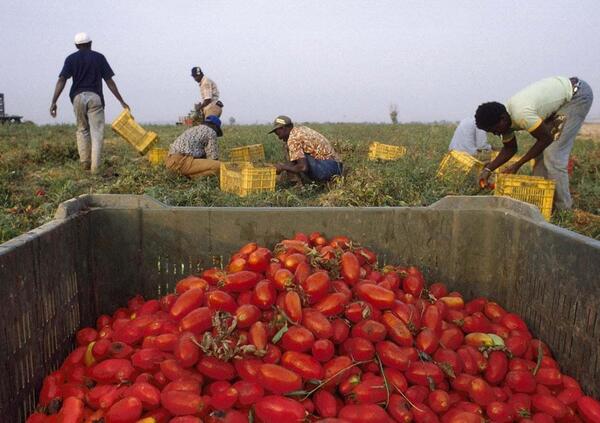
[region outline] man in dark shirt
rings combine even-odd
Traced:
[[[75,44],[78,51],[68,56],[60,73],[55,89],[50,110],[51,117],[56,117],[57,111],[57,101],[65,86],[67,79],[74,78],[69,94],[73,106],[77,124],[77,145],[81,163],[85,169],[91,169],[91,173],[97,173],[99,169],[101,152],[103,144],[105,120],[104,113],[104,99],[102,89],[102,80],[104,80],[112,93],[121,104],[123,108],[129,108],[122,98],[113,79],[114,73],[103,55],[91,49],[92,41],[86,33],[78,33],[75,37]]]

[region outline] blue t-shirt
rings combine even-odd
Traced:
[[[89,49],[81,49],[67,57],[59,76],[61,76],[67,79],[72,77],[73,81],[69,95],[72,102],[75,96],[83,91],[94,92],[100,96],[104,106],[104,100],[102,90],[102,80],[111,78],[115,75],[103,54]]]

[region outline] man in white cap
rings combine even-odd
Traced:
[[[223,104],[219,98],[220,94],[217,86],[214,81],[205,76],[203,72],[199,66],[197,66],[192,68],[191,75],[195,81],[200,85],[200,93],[202,98],[202,102],[196,105],[196,110],[200,116],[201,120],[208,116],[212,115],[220,117],[222,113]]]
[[[105,120],[104,111],[104,99],[102,89],[102,80],[104,80],[111,91],[123,108],[129,108],[121,96],[113,79],[114,73],[103,55],[91,49],[92,41],[88,35],[82,32],[75,35],[75,43],[77,51],[66,58],[55,87],[50,110],[51,117],[56,117],[57,111],[57,101],[65,86],[67,79],[74,78],[69,94],[73,106],[77,124],[77,145],[81,163],[84,169],[90,169],[93,174],[99,172],[101,152],[103,145]]]

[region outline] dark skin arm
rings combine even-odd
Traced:
[[[112,78],[110,78],[105,80],[106,83],[109,89],[120,103],[123,108],[125,109],[129,109],[129,107],[124,101],[120,94],[116,84]]]
[[[553,140],[551,132],[551,125],[543,121],[540,126],[530,133],[536,139],[535,143],[523,157],[513,165],[509,166],[503,173],[516,173],[522,165],[537,157],[550,145]]]
[[[485,167],[491,171],[493,171],[504,164],[514,156],[518,150],[517,142],[515,136],[512,139],[504,143],[502,148],[499,153],[496,157],[492,162],[487,163]]]
[[[297,159],[299,160],[275,164],[275,166],[277,173],[284,171],[288,171],[294,173],[302,173],[307,171],[308,167],[307,162],[305,158]]]
[[[65,86],[66,82],[65,78],[61,76],[62,77],[59,77],[56,84],[54,93],[50,109],[50,113],[53,118],[56,117],[57,113],[57,105],[56,103]]]

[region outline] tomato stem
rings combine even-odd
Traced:
[[[386,400],[384,408],[387,409],[388,405],[389,405],[390,393],[390,388],[384,371],[382,362],[377,352],[376,354],[377,362],[380,369],[381,374],[383,378],[384,384],[386,391]]]

